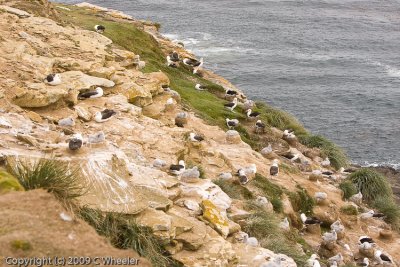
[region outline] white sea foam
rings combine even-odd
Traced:
[[[364,162],[363,164],[359,164],[363,167],[389,167],[393,168],[397,170],[400,170],[400,162],[390,161],[388,162]]]
[[[393,77],[400,77],[400,69],[389,65],[388,64],[384,64],[376,61],[371,61],[371,64],[379,67],[383,69],[388,75],[388,76]]]

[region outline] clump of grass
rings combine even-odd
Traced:
[[[253,185],[261,191],[263,195],[267,197],[273,206],[275,212],[282,212],[283,210],[283,205],[281,199],[280,199],[282,195],[283,191],[279,186],[273,183],[265,177],[259,174],[256,174],[255,178],[251,181],[252,186]]]
[[[303,125],[292,115],[286,112],[272,107],[264,103],[260,102],[256,102],[256,106],[262,114],[261,118],[270,125],[274,127],[278,128],[282,130],[288,129],[292,129],[296,135],[303,135],[307,134],[307,132]]]
[[[236,199],[242,199],[246,200],[254,198],[253,193],[245,187],[227,180],[221,179],[220,179],[213,181],[213,182],[220,187],[222,191],[223,191],[230,197]]]
[[[343,214],[350,215],[356,215],[358,214],[358,210],[357,207],[356,207],[352,205],[345,205],[340,208],[340,210]]]
[[[358,192],[356,186],[349,180],[345,180],[339,184],[339,188],[343,191],[343,198],[346,200],[350,198],[352,196]]]
[[[157,239],[152,233],[151,228],[140,226],[130,217],[114,213],[104,213],[98,210],[91,209],[84,207],[79,212],[80,217],[90,224],[99,234],[108,238],[112,244],[114,246],[121,249],[132,249],[138,252],[140,256],[142,256],[150,260],[153,266],[170,266],[177,263],[169,257],[166,251]]]
[[[392,190],[390,185],[386,178],[386,177],[374,170],[367,168],[363,168],[351,174],[348,178],[363,195],[363,199],[369,202],[373,202],[377,198],[392,198]]]
[[[348,166],[348,159],[344,151],[335,144],[329,140],[319,135],[304,135],[298,137],[301,143],[311,148],[319,148],[324,156],[328,157],[333,167],[338,170],[342,167]]]
[[[260,243],[262,247],[269,249],[276,253],[282,253],[294,259],[298,266],[305,266],[307,258],[301,250],[297,246],[296,241],[291,240],[291,237],[283,232],[279,227],[279,223],[280,221],[278,217],[272,213],[262,210],[257,210],[248,218],[244,230],[247,233],[251,236],[256,237]]]
[[[75,199],[81,196],[85,193],[84,187],[81,183],[79,168],[71,166],[67,163],[50,159],[41,159],[33,163],[26,161],[25,162],[19,161],[14,162],[8,161],[8,170],[13,175],[26,190],[44,189],[53,194],[58,200],[64,204],[72,204]]]
[[[292,166],[284,163],[281,163],[279,166],[281,170],[287,173],[295,174],[299,174],[300,172],[300,171],[296,166]]]
[[[11,246],[14,250],[18,250],[27,251],[32,249],[32,246],[30,242],[23,240],[14,240],[11,242]]]
[[[305,189],[299,186],[297,186],[298,190],[295,192],[290,192],[288,193],[289,199],[292,205],[293,209],[297,212],[301,213],[305,213],[306,215],[310,215],[313,213],[313,209],[315,205],[315,202],[313,198],[309,195]]]
[[[385,220],[388,224],[389,222],[395,230],[399,230],[400,228],[400,208],[395,202],[392,198],[380,197],[375,199],[373,203],[373,207],[377,209],[377,210],[385,215]]]

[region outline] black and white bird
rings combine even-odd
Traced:
[[[174,51],[170,53],[169,56],[171,61],[174,62],[179,62],[180,60],[179,54],[175,51]]]
[[[382,219],[386,217],[385,214],[376,212],[373,212],[375,213],[371,216],[374,218]]]
[[[355,203],[360,205],[362,202],[363,196],[361,192],[357,192],[359,193],[353,195],[348,199],[351,201]]]
[[[272,164],[270,168],[270,175],[273,176],[277,176],[279,173],[279,164],[278,166],[279,161],[278,159],[274,159]]]
[[[238,99],[235,97],[232,102],[224,104],[225,108],[230,109],[228,110],[233,111],[235,107],[236,107],[238,103]]]
[[[109,109],[105,109],[105,110],[97,112],[96,111],[95,117],[95,121],[99,123],[101,123],[109,120],[112,116],[116,114],[117,113],[113,110]]]
[[[83,144],[83,138],[81,134],[79,133],[77,133],[73,135],[69,141],[69,142],[68,146],[71,151],[75,151],[81,148]]]
[[[177,163],[179,164],[174,164],[170,165],[169,172],[170,170],[170,173],[177,176],[181,174],[185,171],[185,162],[182,160],[181,160]]]
[[[362,262],[358,262],[357,265],[357,266],[368,267],[370,262],[369,263],[369,259],[365,257]]]
[[[286,138],[292,134],[294,134],[294,131],[290,129],[285,129],[287,130],[284,130],[283,134],[283,138]]]
[[[78,99],[81,100],[91,98],[98,98],[103,96],[103,89],[101,87],[97,87],[95,90],[91,90],[84,92],[78,94]]]
[[[231,129],[237,127],[239,125],[239,121],[236,119],[232,119],[226,118],[226,122],[229,129]]]
[[[279,223],[279,228],[286,231],[290,230],[290,224],[287,217],[285,217],[284,220]]]
[[[104,33],[105,29],[105,26],[101,25],[95,25],[94,28],[96,32],[100,33]]]
[[[169,55],[166,57],[167,61],[167,66],[171,67],[176,68],[178,67],[177,62],[176,62],[172,59],[170,55]]]
[[[248,181],[248,178],[244,169],[239,169],[237,173],[238,175],[240,184],[244,185],[248,183],[249,179]]]
[[[360,236],[358,242],[360,244],[366,243],[375,244],[375,242],[371,237],[367,236]]]
[[[322,223],[318,218],[314,217],[308,217],[303,213],[302,212],[300,216],[302,221],[304,225],[309,225],[322,224]]]
[[[196,84],[195,87],[196,90],[203,91],[207,90],[207,86],[199,84]]]
[[[203,58],[199,59],[201,60],[199,61],[195,59],[189,58],[184,58],[182,62],[186,65],[194,67],[201,67],[203,64]]]
[[[264,133],[266,125],[266,124],[261,121],[262,120],[257,120],[256,124],[255,125],[255,129],[256,133]]]
[[[47,76],[44,81],[48,84],[53,86],[61,84],[62,80],[61,82],[61,75],[59,74],[51,74],[47,75]]]
[[[164,92],[168,92],[172,90],[170,89],[169,85],[165,85],[165,84],[161,86],[164,91]]]
[[[369,212],[365,212],[361,214],[360,215],[360,219],[365,219],[372,218],[374,214],[374,211],[372,210],[367,211]]]
[[[391,264],[392,262],[392,261],[388,255],[384,254],[381,250],[377,250],[376,252],[375,250],[374,256],[377,261],[381,264],[383,265],[384,264]]]
[[[204,140],[204,138],[200,135],[196,135],[196,134],[192,132],[191,134],[190,132],[189,139],[193,142],[200,142]]]
[[[250,109],[249,108],[246,112],[247,118],[249,118],[253,119],[258,118],[261,114],[261,113],[256,111],[254,112]]]
[[[234,90],[228,88],[227,90],[226,88],[225,95],[228,96],[237,96],[238,94],[238,92]]]

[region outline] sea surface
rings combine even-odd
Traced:
[[[251,0],[112,0],[85,0],[91,3],[119,10],[135,17],[162,23],[161,32],[172,39],[182,40],[186,47],[205,60],[205,66],[228,79],[241,89],[251,98],[261,100],[292,113],[312,132],[326,136],[345,149],[353,163],[387,165],[400,168],[400,1],[388,0],[324,0],[285,1]],[[76,3],[81,1],[63,0],[64,3]]]

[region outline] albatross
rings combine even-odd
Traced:
[[[177,163],[179,164],[174,164],[170,165],[170,168],[169,169],[171,174],[175,175],[176,176],[180,175],[181,174],[185,171],[185,162],[182,160],[181,160]]]
[[[199,59],[201,60],[199,61],[195,59],[189,58],[184,58],[182,62],[186,65],[194,67],[201,67],[203,64],[203,58]]]
[[[47,75],[44,81],[48,84],[53,86],[61,84],[61,78],[60,74],[51,74]]]
[[[278,166],[279,161],[278,159],[274,159],[273,162],[273,163],[270,168],[270,175],[273,176],[277,176],[279,173],[279,164]]]
[[[73,135],[69,141],[69,142],[68,146],[71,151],[73,151],[77,150],[81,148],[83,144],[83,138],[81,134],[79,133],[77,133]]]
[[[105,109],[105,110],[97,112],[96,111],[95,117],[95,121],[99,123],[101,123],[109,120],[112,116],[116,114],[117,113],[113,110],[109,109]]]
[[[98,98],[103,96],[103,89],[100,87],[98,87],[94,90],[83,92],[78,94],[78,99],[81,100],[91,98]]]
[[[104,33],[105,29],[105,26],[101,25],[95,25],[94,28],[96,32],[100,33]]]
[[[236,107],[238,103],[238,99],[235,97],[232,102],[224,104],[225,108],[230,109],[228,110],[233,111],[235,107]]]
[[[239,125],[239,121],[236,119],[232,119],[226,118],[226,121],[228,128],[232,129],[233,128],[237,127]]]

